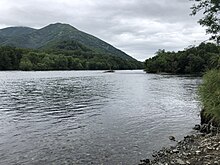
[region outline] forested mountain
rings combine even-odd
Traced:
[[[114,56],[130,60],[132,59],[133,61],[133,58],[129,56],[125,53],[105,42],[91,35],[78,30],[70,25],[66,24],[57,23],[55,24],[51,24],[41,29],[35,29],[23,27],[12,27],[0,30],[0,45],[3,46],[13,46],[21,48],[25,48],[40,49],[46,50],[52,46],[50,45],[56,46],[55,44],[59,45],[60,43],[65,42],[72,42],[76,43],[76,42],[86,47],[87,47],[97,53]]]
[[[142,69],[144,64],[140,62],[121,51],[115,48],[109,44],[93,36],[80,31],[70,25],[58,23],[56,24],[52,24],[39,30],[25,27],[14,27],[2,29],[0,31],[0,70],[96,70],[119,69]]]
[[[173,52],[167,52],[164,50],[159,50],[154,57],[150,58],[145,61],[145,71],[149,73],[158,73],[163,72],[177,74],[186,74],[199,73],[204,72],[210,69],[216,68],[220,68],[220,47],[215,44],[211,43],[201,43],[199,46],[195,47],[188,48],[183,51]]]

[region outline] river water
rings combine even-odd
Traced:
[[[163,75],[147,74],[142,71],[117,71],[114,73],[104,73],[101,71],[60,71],[38,72],[0,72],[0,164],[5,165],[20,164],[24,165],[41,164],[53,164],[57,165],[66,164],[105,164],[109,165],[122,164],[138,164],[140,159],[149,157],[153,151],[174,143],[169,141],[168,137],[172,135],[179,139],[183,138],[184,135],[191,133],[193,125],[199,123],[199,103],[196,93],[197,87],[201,82],[201,78],[169,75]]]

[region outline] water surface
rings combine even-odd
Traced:
[[[201,80],[200,78],[168,75],[164,75],[146,74],[142,71],[118,71],[114,73],[102,73],[102,71],[52,71],[48,72],[0,72],[0,164],[20,164],[24,165],[35,164],[56,164],[54,165],[66,164],[137,164],[139,160],[150,156],[152,152],[170,144],[168,136],[173,135],[180,139],[186,134],[190,133],[193,126],[199,122],[199,105],[196,93],[196,89]]]

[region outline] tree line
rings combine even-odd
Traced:
[[[128,60],[113,56],[100,54],[96,54],[91,52],[80,51],[78,50],[74,52],[73,51],[63,50],[52,51],[50,50],[41,51],[26,49],[17,48],[13,47],[6,46],[4,47],[0,47],[0,70],[22,70],[26,71],[35,70],[101,70],[116,69],[114,70],[121,69],[136,69],[143,68],[143,65],[139,62],[134,60]]]
[[[219,68],[220,66],[220,46],[217,45],[213,43],[201,43],[200,45],[196,47],[194,46],[186,49],[182,51],[174,52],[167,51],[163,50],[159,50],[156,52],[156,56],[153,57],[145,61],[145,71],[149,73],[158,73],[163,72],[175,74],[190,74],[201,73],[213,68]]]

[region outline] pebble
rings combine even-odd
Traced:
[[[201,126],[198,124],[196,125],[195,125],[193,129],[196,130],[200,130]]]
[[[219,162],[218,161],[214,161],[214,165],[219,165]]]
[[[185,165],[186,163],[181,159],[176,159],[176,163],[180,165]]]
[[[207,147],[208,150],[213,150],[213,148],[211,147]]]
[[[171,141],[175,141],[175,137],[173,136],[169,136],[169,138]]]
[[[200,155],[201,153],[200,149],[199,151],[198,149],[196,152],[196,155]]]
[[[185,162],[189,165],[191,164],[188,160]]]
[[[172,150],[173,153],[179,153],[179,150],[177,149]]]

